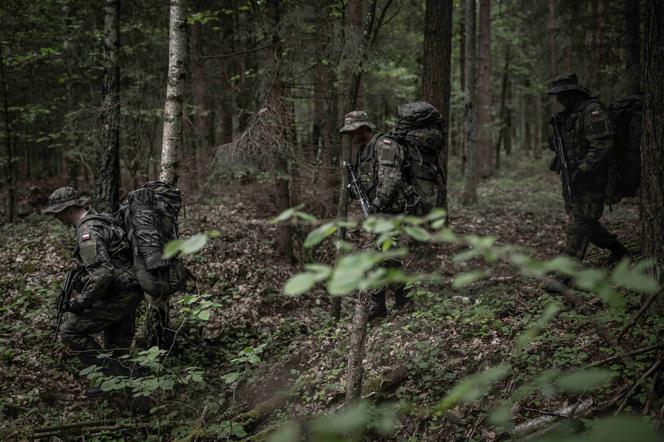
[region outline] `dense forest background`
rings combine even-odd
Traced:
[[[663,419],[661,286],[664,262],[664,7],[658,0],[220,0],[216,1],[82,0],[3,1],[0,5],[0,197],[0,290],[7,295],[0,309],[0,435],[16,439],[111,440],[501,440],[530,437],[540,440],[657,440]],[[134,350],[125,363],[138,368],[133,378],[106,377],[77,363],[52,336],[53,305],[73,243],[72,232],[40,213],[52,189],[69,184],[93,197],[93,207],[113,212],[125,194],[150,179],[174,181],[186,195],[179,248],[195,279],[171,303],[175,340],[169,349],[147,348],[141,306]],[[603,222],[629,247],[632,261],[608,267],[606,253],[590,246],[585,267],[560,257],[566,220],[558,176],[548,171],[550,116],[561,109],[546,92],[552,77],[570,71],[606,105],[631,93],[643,93],[642,192],[605,211]],[[428,100],[444,114],[449,138],[440,159],[447,180],[446,215],[438,210],[429,217],[362,221],[355,204],[347,200],[343,163],[358,153],[338,132],[346,112],[363,109],[382,132],[395,125],[397,104]],[[406,282],[415,307],[369,326],[361,320],[362,292],[397,281]],[[387,273],[381,268],[392,252],[366,245],[387,235],[401,235],[404,272]],[[557,297],[542,290],[555,271],[567,274],[577,287]],[[84,394],[92,382],[110,395],[93,399]],[[145,396],[150,406],[139,413],[126,402]]]
[[[318,213],[335,215],[341,141],[336,130],[350,102],[354,72],[363,70],[356,107],[366,110],[382,131],[392,127],[397,104],[424,98],[423,81],[432,69],[447,70],[440,62],[424,64],[423,43],[425,35],[446,36],[435,29],[426,33],[425,6],[421,1],[376,1],[375,24],[367,41],[363,39],[363,22],[370,6],[361,2],[208,2],[192,2],[187,13],[186,66],[180,185],[191,198],[220,187],[220,180],[268,178],[278,173],[271,162],[272,148],[264,143],[234,162],[232,153],[248,146],[238,146],[239,135],[255,126],[275,81],[283,82],[280,99],[290,115],[281,116],[275,136],[282,143],[289,177],[291,206],[307,200]],[[119,140],[122,193],[159,174],[164,94],[168,70],[168,5],[161,2],[122,2],[118,18],[119,36],[116,61],[111,61],[104,23],[108,18],[103,4],[69,1],[50,1],[32,5],[9,1],[2,8],[3,175],[14,180],[20,214],[40,204],[50,188],[66,182],[94,192],[104,148],[111,140],[103,127],[106,115],[119,108]],[[639,23],[636,9],[636,28],[627,27],[626,16],[635,7],[621,1],[523,1],[480,2],[478,25],[479,56],[469,62],[478,65],[477,111],[478,115],[480,177],[490,177],[499,167],[502,156],[540,157],[545,149],[553,100],[545,94],[549,80],[560,72],[575,71],[585,85],[607,103],[633,90],[638,83]],[[463,2],[454,2],[451,32],[451,62],[449,95],[449,149],[451,168],[464,169],[464,142],[465,26]],[[104,78],[110,61],[119,71],[116,86]],[[104,96],[115,90],[119,103],[111,110]],[[5,198],[5,217],[12,198]],[[14,177],[7,176],[9,162]]]

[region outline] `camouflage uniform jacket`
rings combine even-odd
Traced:
[[[122,229],[112,215],[99,213],[89,210],[76,228],[76,246],[73,255],[83,269],[80,285],[82,288],[79,295],[72,303],[72,311],[79,311],[90,307],[98,300],[103,298],[112,292],[137,289],[138,285],[133,277],[128,271],[131,267],[131,252]]]
[[[378,133],[371,140],[362,150],[359,155],[358,162],[355,166],[358,171],[359,178],[371,202],[379,213],[397,214],[405,212],[405,201],[403,168],[405,160],[405,152],[403,147],[394,140]]]
[[[577,195],[595,195],[603,198],[607,180],[607,168],[608,156],[613,146],[613,125],[606,108],[598,100],[590,99],[583,102],[574,109],[560,114],[562,122],[561,132],[569,169],[572,192]]]

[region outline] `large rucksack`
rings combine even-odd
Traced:
[[[163,297],[168,296],[183,287],[189,274],[183,264],[176,258],[166,260],[162,259],[164,246],[170,241],[179,238],[178,218],[182,205],[182,194],[175,186],[159,181],[151,181],[146,183],[140,188],[130,192],[118,211],[118,217],[124,228],[132,250],[133,260],[133,269],[137,279],[145,293],[154,297]]]
[[[427,181],[439,187],[444,179],[439,163],[439,156],[445,142],[445,135],[442,124],[443,119],[439,111],[430,103],[421,101],[399,105],[397,111],[397,124],[393,130],[388,136],[396,141],[405,148],[406,164],[405,177],[414,187],[416,192],[421,191],[421,180]],[[428,211],[432,207],[427,207],[424,211]]]
[[[606,202],[611,205],[618,202],[624,197],[635,197],[640,185],[641,171],[640,146],[642,130],[642,108],[643,104],[641,95],[634,94],[622,98],[612,103],[608,108],[609,113],[615,129],[614,144],[608,167],[608,182],[606,192]]]

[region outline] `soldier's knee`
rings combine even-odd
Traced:
[[[78,329],[73,321],[67,321],[63,326],[61,330],[61,342],[67,347],[72,350],[80,350],[84,348],[84,344],[86,336]]]

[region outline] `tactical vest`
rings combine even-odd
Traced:
[[[116,220],[114,216],[106,213],[100,213],[91,209],[83,218],[77,228],[77,238],[81,237],[79,234],[83,229],[96,231],[104,241],[104,245],[108,253],[111,264],[115,267],[126,269],[130,268],[132,262],[131,251],[123,230]],[[74,251],[74,255],[81,264],[80,244],[78,242]]]

